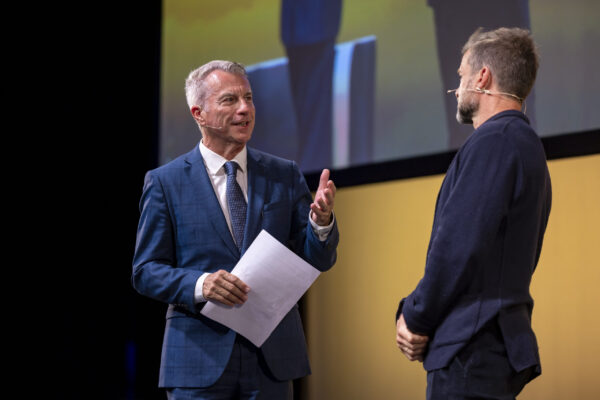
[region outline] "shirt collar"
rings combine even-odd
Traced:
[[[204,160],[205,165],[212,175],[216,175],[221,170],[223,166],[228,160],[220,155],[214,152],[205,146],[201,140],[199,145],[201,154]],[[239,166],[240,170],[245,174],[247,170],[247,149],[245,145],[244,147],[233,159]]]

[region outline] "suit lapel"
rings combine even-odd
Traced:
[[[198,144],[194,150],[189,153],[185,160],[188,163],[190,170],[189,176],[192,189],[197,202],[203,209],[197,212],[206,212],[209,216],[210,221],[218,235],[221,237],[226,246],[232,253],[235,257],[239,257],[240,253],[228,228],[226,220],[215,193],[202,158]]]
[[[243,251],[245,251],[253,241],[255,237],[259,234],[262,223],[262,210],[265,198],[267,186],[267,180],[266,171],[262,163],[260,154],[249,148],[248,149],[247,167],[248,171],[248,209],[247,220],[244,235]]]

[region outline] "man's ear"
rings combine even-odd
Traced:
[[[203,111],[201,107],[197,105],[193,105],[190,109],[192,116],[200,125],[204,125],[205,123],[205,119]]]
[[[488,66],[484,65],[479,71],[477,74],[476,81],[476,87],[482,89],[487,89],[491,86],[492,82],[492,76],[491,71]]]

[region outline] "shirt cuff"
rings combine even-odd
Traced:
[[[203,293],[203,285],[205,278],[210,274],[208,273],[203,273],[198,279],[195,286],[194,299],[196,303],[202,303],[208,301],[204,298]]]
[[[325,226],[321,226],[312,220],[311,215],[312,211],[313,210],[309,211],[309,220],[312,227],[313,231],[317,236],[320,241],[324,241],[327,240],[328,236],[332,229],[335,221],[335,216],[332,210],[332,214],[331,222],[329,225]]]

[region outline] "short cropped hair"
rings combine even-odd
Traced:
[[[248,78],[245,68],[242,64],[236,62],[220,60],[213,60],[190,72],[185,82],[185,92],[187,101],[189,108],[196,105],[204,106],[204,102],[206,98],[205,79],[209,74],[215,70],[220,70],[242,76]]]
[[[462,50],[463,55],[470,50],[468,62],[473,72],[480,70],[484,65],[489,67],[500,89],[505,92],[514,94],[524,100],[530,92],[535,81],[539,64],[539,55],[535,44],[528,30],[519,28],[509,28],[503,27],[485,33],[482,28],[477,29],[469,38]]]

